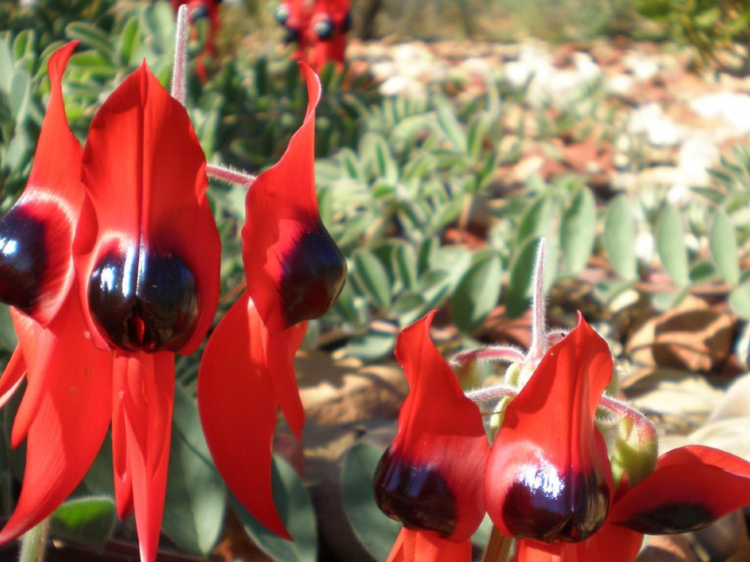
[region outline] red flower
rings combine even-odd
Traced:
[[[658,458],[655,471],[631,487],[633,474],[625,472],[615,493],[604,439],[595,425],[595,414],[604,389],[612,375],[612,363],[607,343],[579,317],[579,325],[562,340],[548,350],[529,381],[507,407],[502,426],[493,444],[485,479],[485,500],[490,517],[504,534],[518,539],[517,562],[590,561],[633,562],[645,534],[667,534],[688,532],[708,525],[720,517],[750,503],[750,464],[725,452],[698,446],[679,448]]]
[[[541,242],[534,274],[533,345],[528,354],[502,346],[463,351],[453,359],[462,368],[479,359],[514,362],[505,375],[509,385],[523,384],[521,389],[503,385],[471,391],[467,396],[476,402],[501,398],[498,415],[502,419],[489,454],[476,449],[485,436],[477,410],[461,392],[451,371],[430,343],[427,332],[430,316],[405,330],[398,341],[396,355],[404,367],[413,391],[402,408],[396,440],[384,456],[376,476],[376,497],[383,512],[404,522],[406,528],[394,546],[389,562],[420,560],[469,562],[472,556],[468,540],[486,508],[500,534],[517,540],[515,562],[632,562],[639,551],[644,534],[681,533],[705,527],[723,515],[750,504],[750,463],[726,453],[697,445],[674,450],[656,459],[655,431],[651,423],[636,410],[603,394],[612,376],[613,364],[607,343],[579,316],[578,326],[551,348],[545,325],[542,283],[545,241]],[[609,411],[615,415],[605,423],[611,453],[598,427],[597,410]],[[477,497],[475,485],[484,485],[484,497]],[[618,482],[614,486],[613,465]]]
[[[352,24],[351,19],[350,0],[315,0],[314,5],[305,0],[284,0],[276,11],[277,22],[286,29],[286,41],[297,43],[296,60],[306,60],[316,71],[320,71],[327,63],[332,62],[341,68],[345,62],[346,34],[350,31]]]
[[[472,402],[465,397],[453,372],[432,344],[428,333],[434,312],[403,331],[398,338],[395,352],[409,382],[411,390],[400,411],[398,435],[381,460],[375,478],[376,501],[387,515],[402,522],[405,526],[388,559],[392,562],[450,562],[471,559],[471,536],[482,521],[484,510],[482,483],[489,447],[480,412]]]
[[[308,106],[304,122],[290,141],[287,150],[277,164],[260,175],[251,186],[246,197],[246,222],[242,235],[247,288],[222,320],[207,345],[198,375],[198,404],[205,436],[217,467],[231,490],[248,510],[267,527],[280,535],[289,537],[276,510],[271,492],[271,442],[279,406],[291,429],[300,437],[304,421],[304,413],[297,388],[293,365],[293,358],[304,336],[307,320],[319,317],[330,307],[342,289],[346,276],[346,262],[320,220],[314,184],[314,112],[321,95],[320,81],[308,66],[302,65],[308,88]]]
[[[10,285],[0,296],[16,308],[11,310],[20,345],[0,382],[1,390],[11,392],[25,370],[28,384],[14,424],[13,445],[27,439],[27,459],[22,492],[15,511],[0,535],[2,543],[13,539],[48,516],[74,490],[93,461],[112,421],[116,496],[119,516],[126,516],[134,506],[143,561],[154,560],[157,551],[167,475],[174,382],[174,352],[192,353],[209,329],[218,298],[220,241],[206,195],[205,159],[184,108],[167,93],[144,65],[130,76],[108,97],[93,119],[84,152],[69,130],[65,118],[60,79],[75,42],[55,52],[49,64],[52,93],[30,181],[17,205],[1,220],[6,252],[0,266],[18,276],[25,293]]]

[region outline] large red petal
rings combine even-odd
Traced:
[[[43,326],[47,326],[62,305],[73,278],[73,266],[71,258],[73,234],[83,198],[83,187],[80,181],[82,150],[80,144],[68,127],[62,94],[61,79],[69,59],[78,42],[74,41],[57,50],[49,60],[48,69],[51,89],[49,102],[28,183],[17,203],[0,221],[0,300],[16,307],[32,317]]]
[[[87,189],[87,202],[84,206],[75,242],[75,252],[82,257],[79,272],[87,313],[97,311],[89,309],[90,276],[104,259],[121,260],[118,266],[137,277],[136,287],[122,287],[123,298],[131,296],[133,291],[146,301],[172,298],[182,286],[170,287],[174,280],[158,278],[158,283],[152,281],[160,272],[155,265],[150,271],[149,260],[162,256],[171,267],[180,261],[186,266],[197,288],[197,312],[177,335],[173,346],[160,348],[188,354],[195,350],[211,325],[219,296],[220,240],[205,192],[208,185],[205,169],[205,158],[186,111],[159,83],[144,64],[121,83],[95,115],[87,139],[83,160],[83,179]],[[100,317],[92,327],[97,343],[103,347],[110,345]],[[158,292],[148,297],[150,289]],[[115,343],[114,347],[130,348]]]
[[[143,353],[129,356],[119,356],[115,359],[118,376],[116,380],[116,398],[122,401],[121,407],[124,413],[127,452],[126,456],[127,468],[132,484],[132,494],[142,562],[154,562],[157,554],[165,496],[169,458],[172,412],[174,397],[174,357],[172,353],[163,352],[154,354]]]
[[[595,413],[602,394],[611,377],[613,366],[608,344],[579,316],[579,325],[547,352],[527,384],[508,405],[503,422],[490,454],[486,478],[486,499],[488,512],[495,523],[505,535],[553,542],[560,539],[581,540],[597,530],[605,520],[611,497],[612,483],[611,470],[604,441],[594,424]]]
[[[249,189],[246,200],[246,223],[243,229],[243,257],[247,280],[247,289],[267,327],[273,332],[281,331],[297,323],[323,315],[333,303],[340,292],[346,277],[346,262],[320,220],[317,203],[314,179],[314,158],[315,108],[320,98],[321,88],[319,80],[309,67],[301,65],[307,81],[309,101],[304,122],[292,138],[285,153],[277,164],[260,175]]]
[[[74,290],[49,327],[38,332],[38,348],[41,353],[28,366],[29,386],[44,372],[45,387],[28,431],[26,467],[20,499],[12,516],[0,535],[0,542],[6,542],[18,536],[44,519],[74,490],[88,470],[103,442],[111,417],[112,367],[111,355],[98,349],[85,337],[86,327]]]
[[[515,562],[633,562],[639,552],[643,539],[643,535],[621,527],[605,524],[599,531],[585,541],[578,543],[560,543],[550,544],[527,540],[518,540]]]
[[[277,416],[278,403],[272,379],[279,372],[288,373],[282,377],[293,384],[293,359],[304,329],[298,327],[275,334],[269,334],[247,292],[243,293],[221,321],[208,342],[200,367],[198,381],[198,405],[205,436],[218,470],[235,496],[262,524],[279,535],[290,538],[276,509],[271,491],[271,444]]]
[[[688,446],[671,451],[657,459],[657,469],[618,500],[612,508],[611,521],[642,533],[653,534],[683,533],[705,527],[724,515],[750,504],[750,463],[723,451],[702,446]]]
[[[454,373],[431,342],[429,331],[434,311],[401,332],[396,345],[396,358],[402,366],[410,386],[410,392],[401,408],[396,437],[381,461],[376,478],[376,498],[381,508],[391,516],[400,520],[409,528],[432,530],[458,544],[469,539],[484,517],[483,482],[489,447],[479,408],[465,397]]]

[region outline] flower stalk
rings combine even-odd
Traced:
[[[47,518],[23,535],[22,540],[21,549],[19,555],[19,562],[43,562],[45,558],[47,540],[49,535],[50,525],[50,520]]]

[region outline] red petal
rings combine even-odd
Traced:
[[[247,280],[247,289],[268,329],[275,333],[302,321],[323,315],[338,296],[346,277],[346,262],[320,220],[314,181],[314,112],[321,95],[320,81],[308,66],[301,65],[307,81],[309,101],[304,122],[292,138],[285,153],[277,164],[260,175],[249,189],[246,200],[246,223],[243,229],[243,256]]]
[[[49,60],[48,69],[51,89],[49,102],[28,183],[17,203],[0,221],[0,299],[30,315],[43,326],[47,326],[62,305],[73,278],[71,251],[74,229],[83,197],[83,187],[80,181],[82,150],[80,144],[68,127],[62,94],[61,79],[69,59],[78,42],[74,41],[57,50]]]
[[[46,383],[28,432],[26,467],[20,499],[12,516],[0,535],[0,543],[12,540],[50,515],[59,504],[74,490],[88,470],[102,444],[111,418],[112,366],[111,354],[97,350],[84,336],[85,324],[74,290],[47,330],[38,331],[38,349],[42,351],[28,367],[29,386],[44,372]]]
[[[117,391],[113,394],[112,429],[113,466],[115,497],[118,517],[124,520],[133,510],[133,497],[132,482],[127,461],[127,427],[125,419],[125,410],[122,392],[126,384],[128,369],[128,360],[120,359],[114,362],[113,374],[114,386]]]
[[[611,471],[605,444],[601,435],[594,427],[594,418],[600,398],[611,377],[613,365],[608,345],[579,315],[579,325],[547,352],[527,384],[507,407],[503,424],[490,454],[486,478],[486,501],[489,514],[505,535],[551,542],[562,539],[581,540],[598,529],[604,521],[610,502],[612,486]]]
[[[403,529],[398,536],[387,562],[471,562],[471,541],[469,540],[458,543],[452,541],[441,539],[432,533],[425,533]]]
[[[723,451],[701,446],[689,446],[670,451],[658,459],[656,470],[618,500],[612,508],[611,521],[642,533],[653,534],[667,534],[687,532],[705,527],[724,515],[750,504],[750,463]]]
[[[13,395],[21,383],[26,372],[26,367],[21,347],[17,345],[0,379],[0,408],[2,408]]]
[[[198,405],[205,436],[218,470],[237,499],[265,526],[280,536],[290,538],[276,509],[271,491],[271,442],[276,423],[278,402],[272,378],[281,372],[289,384],[293,383],[293,358],[305,329],[298,327],[275,334],[269,334],[246,291],[225,315],[210,338],[203,356],[198,376]]]
[[[90,275],[108,254],[128,259],[122,267],[138,273],[138,290],[149,291],[149,275],[147,258],[159,255],[181,260],[194,278],[198,298],[196,315],[180,335],[185,336],[171,347],[160,347],[187,354],[195,350],[211,325],[219,294],[220,240],[205,192],[208,185],[205,170],[205,158],[186,111],[159,83],[144,64],[124,80],[97,112],[91,124],[84,153],[83,178],[87,188],[87,195],[75,241],[76,254],[82,256],[79,271],[87,314],[97,310],[89,310]],[[98,345],[106,348],[108,340],[101,325],[91,326]],[[169,291],[170,287],[159,287],[155,290]],[[121,291],[132,298],[125,287]],[[129,348],[114,343],[115,347]]]
[[[124,412],[127,468],[132,484],[132,493],[142,562],[153,562],[156,558],[161,526],[168,470],[172,413],[174,394],[174,356],[170,352],[152,354],[143,353],[132,356],[118,356],[115,360],[115,391]]]
[[[376,498],[384,511],[413,529],[432,529],[455,543],[461,543],[469,539],[484,517],[483,480],[489,447],[480,412],[476,405],[464,396],[455,375],[430,340],[429,330],[434,311],[401,332],[396,345],[396,358],[402,366],[410,386],[410,392],[401,408],[396,437],[381,461],[376,478]]]
[[[600,530],[588,539],[579,543],[561,543],[549,544],[528,540],[518,540],[515,562],[633,562],[639,552],[643,539],[643,535],[614,525],[605,524]]]

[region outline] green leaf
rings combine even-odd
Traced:
[[[676,284],[681,287],[686,287],[690,284],[688,257],[681,217],[677,208],[671,205],[667,205],[662,213],[656,233],[656,245],[659,256],[667,272]]]
[[[532,278],[539,240],[538,237],[525,242],[515,256],[511,264],[509,281],[505,292],[504,301],[508,318],[512,319],[520,316],[530,307],[532,292]]]
[[[529,239],[541,236],[545,236],[552,220],[554,209],[554,202],[551,196],[542,195],[532,205],[528,207],[521,220],[517,233],[517,244],[520,246]]]
[[[391,355],[396,341],[396,333],[369,332],[363,336],[356,337],[351,340],[347,346],[349,354],[364,361],[374,361],[382,358]]]
[[[196,401],[179,383],[175,389],[175,397],[169,471],[163,521],[163,532],[186,551],[205,557],[211,552],[221,532],[226,501],[225,487],[214,467],[201,429]]]
[[[715,210],[713,222],[709,237],[709,247],[715,264],[720,274],[726,282],[732,285],[738,284],[740,279],[740,269],[736,236],[735,231],[730,218],[724,210],[720,208]]]
[[[80,41],[82,45],[93,48],[109,60],[114,60],[114,49],[109,35],[100,29],[86,22],[72,22],[65,28],[65,34],[68,39],[76,39]]]
[[[31,85],[29,77],[22,72],[18,71],[13,74],[10,84],[10,90],[9,97],[11,114],[18,125],[25,120],[27,114],[29,101],[31,93]]]
[[[631,206],[626,196],[620,195],[611,202],[606,217],[604,227],[604,245],[614,269],[619,276],[625,280],[631,280],[637,278],[637,259],[635,253],[635,247],[636,231],[634,218]]]
[[[391,304],[391,295],[390,282],[386,270],[378,258],[371,252],[367,250],[358,250],[354,253],[353,262],[353,269],[352,274],[359,288],[369,297],[371,301],[381,309],[385,311],[389,309]]]
[[[450,142],[454,150],[461,153],[466,153],[468,149],[468,143],[466,134],[456,116],[455,111],[449,102],[443,100],[439,105],[437,112],[437,124],[440,130]]]
[[[12,322],[8,305],[0,303],[0,349],[1,349],[9,353],[13,351],[17,345],[18,341]]]
[[[416,287],[418,280],[416,251],[412,245],[405,243],[394,244],[392,259],[393,262],[392,267],[397,279],[400,281],[404,289],[408,290],[412,290]]]
[[[467,334],[473,334],[483,323],[488,314],[494,309],[498,302],[501,286],[502,264],[498,255],[493,252],[479,260],[471,266],[460,282],[453,297],[451,309],[453,319],[458,329]]]
[[[230,503],[248,534],[262,551],[277,562],[317,562],[317,527],[312,503],[307,490],[291,466],[275,455],[273,460],[272,481],[274,500],[280,516],[293,539],[293,542],[282,539],[267,529],[245,510],[234,496],[230,496]]]
[[[388,557],[391,548],[403,526],[382,513],[374,500],[373,481],[376,468],[383,451],[364,443],[358,443],[348,450],[343,459],[342,493],[346,515],[357,538],[372,557],[379,561],[385,561]]]
[[[746,320],[750,320],[750,284],[746,283],[735,288],[731,293],[729,297],[729,303],[732,311],[740,317]]]
[[[570,206],[564,213],[561,225],[561,248],[570,274],[577,275],[582,271],[588,262],[594,246],[596,234],[596,206],[594,197],[588,187],[581,188],[573,199]]]
[[[102,551],[106,542],[111,536],[117,519],[115,503],[111,498],[92,496],[67,501],[55,510],[51,518],[51,531],[54,536],[89,545]]]
[[[139,51],[142,41],[142,36],[140,30],[139,22],[137,18],[131,18],[125,25],[121,34],[118,49],[118,54],[121,65],[127,67],[135,64],[135,54]]]

